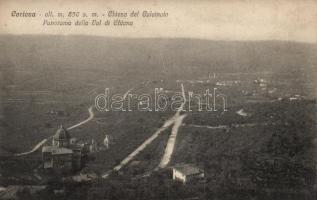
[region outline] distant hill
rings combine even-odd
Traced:
[[[1,67],[8,67],[14,65],[15,69],[26,68],[34,70],[46,68],[62,68],[82,70],[100,70],[136,76],[138,74],[159,77],[157,76],[169,74],[174,77],[177,75],[191,77],[211,72],[236,72],[273,71],[293,70],[301,67],[312,68],[317,65],[317,45],[303,43],[280,41],[255,41],[251,42],[233,41],[214,41],[195,39],[131,39],[113,38],[94,36],[51,36],[29,35],[16,36],[6,35],[0,35],[1,51],[6,52],[0,56]]]

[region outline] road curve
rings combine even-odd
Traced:
[[[85,120],[68,128],[67,129],[67,130],[71,130],[72,129],[80,126],[88,122],[94,118],[93,107],[92,105],[91,108],[90,106],[88,110],[89,114],[89,117]]]
[[[48,139],[43,139],[42,141],[35,145],[33,149],[27,152],[19,153],[13,155],[17,156],[21,156],[30,154],[34,152],[44,144],[46,143]]]
[[[49,138],[44,139],[35,145],[33,149],[29,151],[21,153],[13,154],[16,156],[20,156],[27,155],[33,153],[39,149],[42,146],[51,138],[54,136],[47,137]],[[68,128],[67,129],[67,130],[71,130],[84,124],[90,121],[94,118],[93,106],[88,107],[89,117],[86,119]],[[123,94],[124,100],[129,93],[129,92],[133,90],[135,88],[130,88],[124,95]]]
[[[48,138],[44,139],[35,145],[33,149],[29,151],[21,153],[13,154],[16,156],[21,156],[30,154],[35,152],[36,151],[42,146],[51,138],[54,136],[49,136]],[[93,107],[92,105],[88,110],[89,114],[89,117],[85,120],[81,122],[79,122],[79,123],[68,128],[66,129],[69,130],[70,130],[77,127],[82,125],[88,122],[94,118]]]

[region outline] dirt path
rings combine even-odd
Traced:
[[[44,139],[35,145],[33,149],[30,151],[25,152],[21,153],[15,154],[15,156],[21,156],[30,154],[35,152],[36,151],[42,146],[51,138],[54,136],[51,136],[49,137],[45,139]],[[71,130],[72,129],[80,126],[88,122],[94,118],[93,107],[92,105],[88,110],[89,114],[89,117],[85,120],[68,128],[67,129],[67,130]]]
[[[107,172],[102,175],[102,178],[106,178],[114,171],[118,171],[123,167],[129,163],[132,159],[150,144],[152,143],[154,139],[155,139],[165,130],[179,120],[179,118],[183,118],[185,116],[179,116],[182,109],[186,102],[185,94],[183,84],[181,84],[182,90],[183,95],[185,100],[182,104],[180,108],[171,118],[166,121],[165,122],[162,127],[161,127],[150,137],[146,140],[137,148],[125,158],[120,162],[120,164],[114,167],[113,170],[111,170]],[[179,123],[178,127],[182,124],[182,120],[180,120],[180,125]]]
[[[49,137],[45,139],[44,139],[35,145],[33,149],[29,151],[21,153],[18,153],[14,155],[16,156],[21,156],[30,154],[35,152],[36,151],[42,146],[51,138],[54,136],[51,136]],[[72,129],[80,126],[88,122],[94,118],[93,107],[92,105],[88,110],[89,114],[89,117],[85,120],[68,128],[67,129],[67,130],[71,130]]]
[[[102,175],[102,178],[107,178],[113,170],[114,171],[118,171],[123,167],[126,165],[138,154],[147,146],[152,143],[153,140],[158,137],[160,133],[161,133],[169,127],[174,124],[172,132],[173,136],[170,136],[168,143],[168,147],[166,148],[165,153],[161,162],[164,163],[169,163],[171,155],[173,151],[175,143],[175,139],[179,128],[182,124],[182,121],[186,115],[181,115],[180,117],[180,112],[182,111],[184,106],[186,102],[185,93],[183,84],[181,84],[182,92],[185,101],[182,103],[180,109],[169,119],[164,123],[162,127],[157,130],[153,135],[146,140],[136,149],[124,159],[120,162],[120,164],[116,166],[111,170]],[[172,142],[173,139],[170,138],[174,138],[174,141]]]
[[[278,125],[278,123],[272,122],[261,122],[257,123],[245,123],[237,124],[225,125],[220,125],[214,126],[206,125],[188,124],[183,123],[182,126],[186,126],[198,128],[215,129],[230,129],[231,127],[238,128],[252,127],[261,126],[273,126]]]
[[[88,110],[89,114],[89,117],[85,120],[68,128],[67,129],[67,130],[71,130],[72,129],[80,126],[88,122],[94,118],[93,107],[92,105],[91,108],[90,106]]]
[[[152,143],[153,140],[157,138],[160,134],[174,123],[174,119],[170,119],[166,121],[163,126],[158,129],[153,135],[146,140],[136,149],[131,153],[124,159],[120,162],[120,164],[116,166],[111,170],[102,175],[102,178],[107,178],[110,174],[113,171],[118,171],[127,164],[138,154],[147,146]]]
[[[165,168],[169,163],[171,159],[172,154],[174,150],[176,139],[177,134],[179,129],[182,124],[183,119],[186,117],[186,114],[179,116],[176,120],[172,129],[172,131],[167,143],[164,154],[162,158],[158,167],[159,168]]]
[[[191,127],[200,128],[215,129],[224,129],[228,128],[228,125],[220,125],[216,126],[204,125],[188,124],[182,124],[183,126],[187,126]]]
[[[181,84],[183,99],[184,97],[184,101],[181,105],[180,109],[175,113],[174,118],[175,119],[173,128],[172,129],[171,135],[170,135],[165,149],[164,154],[158,166],[155,170],[165,168],[169,163],[171,159],[172,154],[174,150],[176,139],[178,132],[179,129],[182,124],[183,119],[187,116],[186,114],[182,115],[180,115],[180,113],[183,109],[186,103],[186,99],[185,92],[183,84]]]
[[[93,110],[93,106],[90,106],[88,109],[89,117],[86,119],[68,128],[67,129],[67,130],[71,130],[77,127],[81,126],[86,123],[92,120],[95,116]],[[43,145],[51,138],[54,136],[51,136],[45,139],[36,144],[32,150],[26,152],[20,153],[15,154],[15,156],[21,156],[30,154],[36,151]],[[134,88],[130,88],[123,96],[124,100],[126,97]]]
[[[37,144],[35,145],[33,149],[27,152],[26,152],[15,154],[15,156],[21,156],[30,154],[34,152],[38,149],[44,144],[46,143],[48,139],[45,139],[43,140]]]

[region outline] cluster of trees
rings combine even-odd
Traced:
[[[257,155],[252,155],[255,162],[248,162],[247,166],[256,184],[263,187],[271,188],[306,189],[310,190],[313,186],[315,181],[315,165],[314,150],[315,148],[313,142],[315,137],[314,132],[314,124],[311,111],[313,105],[298,105],[293,104],[293,107],[285,110],[278,110],[279,118],[281,125],[276,127],[268,141],[265,144]]]

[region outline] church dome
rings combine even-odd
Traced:
[[[60,127],[56,132],[54,136],[54,139],[57,140],[69,140],[70,138],[70,136],[67,130],[61,125]]]

